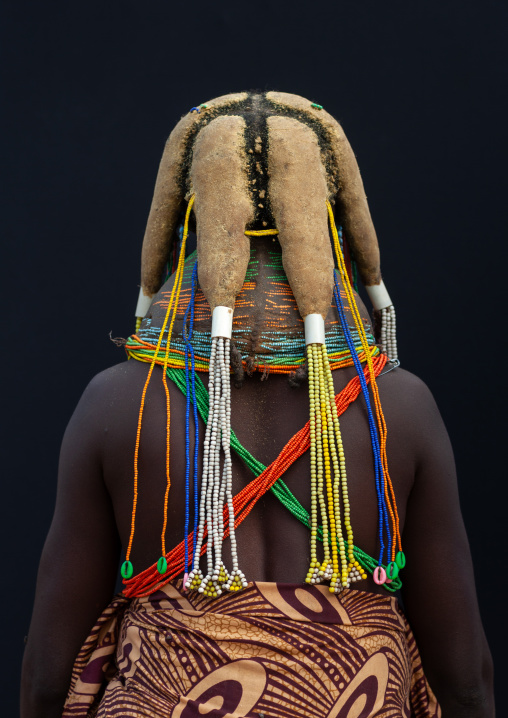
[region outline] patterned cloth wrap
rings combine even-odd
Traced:
[[[149,597],[130,600],[118,595],[100,617],[76,660],[63,718],[74,716],[92,717],[119,716],[190,718],[244,718],[306,716],[314,718],[367,718],[371,716],[428,718],[442,713],[426,680],[413,635],[394,598],[348,589],[335,596],[325,586],[256,582],[237,594],[226,593],[216,599],[208,599],[195,592],[183,593],[181,580],[170,583]]]

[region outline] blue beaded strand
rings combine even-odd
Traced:
[[[198,465],[199,443],[199,435],[198,412],[196,394],[195,360],[193,347],[190,344],[194,320],[194,304],[195,294],[198,282],[197,277],[198,266],[196,261],[193,272],[192,280],[193,284],[191,298],[191,320],[189,342],[192,368],[191,372],[192,382],[192,396],[195,431],[194,456],[194,515],[193,544],[192,548],[194,556],[194,548],[196,545],[198,526],[199,502],[198,489]]]
[[[374,457],[375,476],[378,499],[379,530],[380,550],[378,565],[381,566],[385,549],[385,544],[383,538],[383,523],[386,530],[388,545],[387,564],[390,559],[392,548],[392,538],[388,521],[388,514],[385,497],[385,478],[380,449],[378,434],[371,406],[370,397],[362,366],[357,354],[345,314],[336,272],[334,270],[334,297],[342,328],[356,368],[367,407],[368,420]]]
[[[198,520],[198,488],[197,484],[198,466],[199,431],[195,385],[195,365],[194,350],[191,343],[194,321],[195,292],[197,283],[197,260],[193,269],[191,283],[191,297],[185,312],[183,323],[183,336],[185,344],[185,356],[186,402],[185,435],[186,462],[185,479],[185,518],[184,541],[185,555],[184,572],[188,574],[189,562],[189,548],[188,543],[190,512],[190,416],[191,386],[192,390],[193,415],[195,431],[194,444],[194,510],[193,547],[195,546]],[[190,311],[189,328],[187,332],[187,319]],[[189,362],[191,377],[189,382]]]

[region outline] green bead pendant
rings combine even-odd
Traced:
[[[387,567],[386,572],[388,579],[393,580],[398,577],[399,571],[399,567],[396,562],[390,562]]]
[[[396,556],[395,560],[398,567],[400,569],[404,568],[406,564],[406,561],[404,553],[400,550],[396,555]]]
[[[122,564],[121,569],[121,575],[124,579],[128,579],[132,577],[133,573],[133,567],[131,562],[127,560]]]
[[[157,569],[160,575],[166,573],[167,569],[167,561],[165,557],[161,556],[158,561],[157,565]]]

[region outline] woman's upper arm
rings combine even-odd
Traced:
[[[415,481],[408,501],[403,542],[408,564],[403,573],[403,596],[406,610],[422,656],[423,664],[431,684],[441,702],[482,702],[489,690],[490,654],[485,640],[477,600],[471,555],[460,507],[454,457],[448,435],[436,405],[428,389],[421,383],[415,428],[416,464]]]
[[[28,696],[38,694],[42,701],[44,693],[48,701],[65,694],[69,684],[72,665],[82,643],[100,613],[111,599],[114,588],[119,555],[119,541],[111,502],[103,480],[101,454],[103,441],[100,417],[106,402],[100,376],[91,382],[80,401],[70,421],[64,436],[60,457],[56,506],[50,530],[43,551],[39,568],[35,601],[23,667],[23,692],[26,706],[30,703]],[[22,716],[33,715],[28,709]]]

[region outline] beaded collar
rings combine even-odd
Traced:
[[[275,249],[270,254],[270,263],[261,267],[252,250],[250,262],[242,289],[236,301],[233,325],[233,340],[241,355],[244,368],[248,373],[255,372],[290,374],[305,362],[305,347],[303,323],[283,267],[281,253]],[[170,279],[155,298],[148,316],[143,321],[138,332],[129,338],[126,345],[127,355],[142,361],[151,361],[160,332],[162,317],[166,311],[172,287]],[[196,258],[195,251],[187,258],[184,268],[182,288],[179,296],[173,333],[170,345],[168,367],[175,368],[184,368],[185,344],[183,333],[183,320],[192,293],[192,273]],[[199,287],[195,295],[195,308],[194,329],[192,339],[197,371],[208,372],[211,350],[211,309]],[[330,308],[326,325],[326,345],[332,370],[352,364],[350,349],[343,332],[335,303]],[[262,279],[264,288],[263,322],[256,322],[254,315],[260,300],[256,295],[256,287]],[[357,329],[348,316],[353,344],[361,362],[366,360]],[[368,323],[364,320],[365,331],[372,357],[380,353]],[[161,355],[165,353],[166,339],[162,338]],[[345,303],[347,296],[341,291]]]

